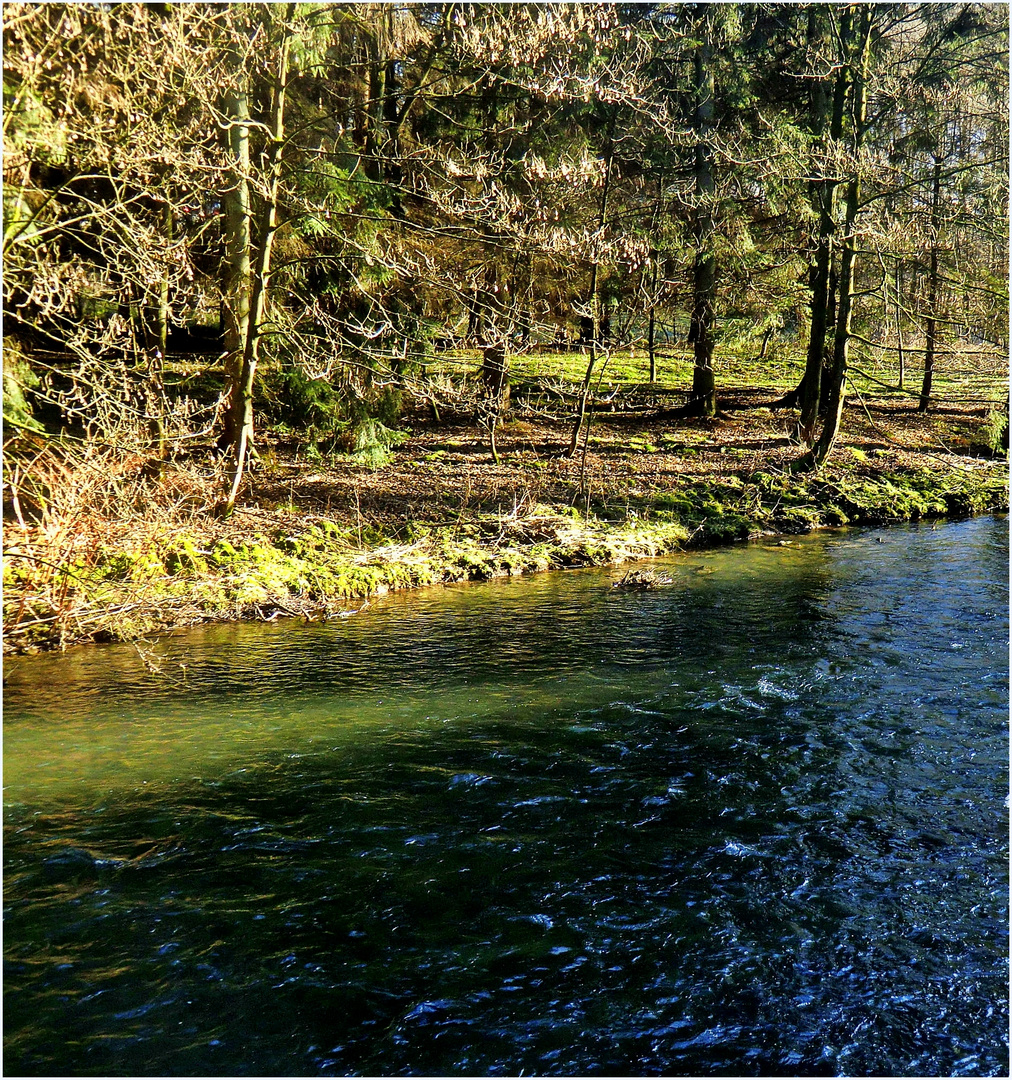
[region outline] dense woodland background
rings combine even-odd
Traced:
[[[299,433],[306,444],[378,464],[398,441],[398,416],[409,406],[470,417],[495,450],[496,425],[521,390],[555,402],[574,426],[563,454],[577,451],[585,410],[611,386],[610,359],[639,350],[649,382],[672,378],[674,358],[688,359],[681,414],[712,414],[745,357],[757,382],[790,351],[799,461],[817,468],[834,449],[851,366],[883,358],[921,411],[936,404],[940,378],[959,370],[962,390],[1006,415],[1008,324],[1008,7],[1004,4],[59,4],[11,3],[4,6],[4,346],[5,496],[22,518],[47,498],[59,468],[88,449],[203,462],[218,478],[218,510],[234,506],[260,428]]]

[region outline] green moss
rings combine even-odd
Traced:
[[[806,534],[824,522],[823,516],[816,510],[812,508],[788,509],[772,517],[771,522],[776,531],[793,534]]]
[[[727,543],[747,538],[753,530],[752,522],[745,516],[733,513],[713,513],[706,518],[703,523],[701,540],[706,543],[715,544]]]
[[[202,573],[207,572],[208,566],[204,557],[205,553],[199,550],[193,540],[184,537],[180,542],[178,548],[169,550],[164,556],[163,560],[166,570],[171,574]]]
[[[1003,474],[915,470],[884,476],[845,470],[835,473],[777,475],[764,472],[739,476],[726,476],[714,481],[695,481],[675,491],[657,492],[644,509],[644,516],[657,523],[681,523],[695,532],[695,542],[720,543],[765,530],[801,533],[820,526],[886,522],[975,513],[1008,508],[1008,494]]]
[[[829,526],[842,526],[848,524],[850,519],[842,509],[834,505],[829,505],[822,510],[822,521]]]
[[[988,413],[982,432],[984,444],[994,455],[1003,455],[1007,457],[1008,453],[1007,449],[1009,421],[1009,411],[1005,410],[993,410]]]
[[[226,540],[220,540],[213,547],[209,553],[208,557],[209,563],[218,568],[227,568],[235,558],[237,553],[235,547]]]
[[[97,638],[130,637],[173,623],[171,611],[185,612],[185,619],[238,617],[288,601],[291,605],[320,604],[446,581],[478,580],[555,568],[603,564],[666,553],[689,545],[739,542],[763,529],[801,533],[819,526],[870,523],[1008,510],[1006,470],[991,465],[979,468],[909,470],[882,476],[852,467],[813,474],[742,473],[636,494],[581,515],[574,507],[535,504],[529,518],[505,525],[501,515],[478,516],[456,527],[414,523],[401,531],[397,544],[378,530],[362,529],[360,546],[358,528],[320,519],[299,533],[216,541],[207,551],[197,534],[149,540],[134,551],[106,545],[53,571],[13,557],[4,560],[5,610],[9,618],[24,599],[30,618],[47,617],[46,584],[67,582],[71,598],[91,611],[107,608],[109,617],[91,624]],[[52,621],[23,641],[59,640]],[[113,614],[134,602],[140,594],[151,606],[126,617]]]
[[[629,439],[626,445],[628,449],[636,453],[656,453],[659,449],[648,439],[643,437],[635,436]]]

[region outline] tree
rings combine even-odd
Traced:
[[[944,299],[954,291],[977,291],[972,281],[992,279],[995,263],[973,258],[982,248],[965,237],[963,258],[956,257],[955,232],[945,235],[960,216],[975,230],[992,216],[977,207],[964,215],[969,191],[992,191],[1002,207],[999,220],[1006,221],[1007,125],[1002,87],[1007,87],[1007,14],[962,6],[898,5],[887,9],[855,7],[850,13],[853,30],[848,62],[840,68],[848,80],[848,146],[837,154],[837,175],[849,173],[835,247],[839,275],[830,407],[820,440],[809,460],[817,466],[826,460],[838,432],[851,344],[874,345],[867,337],[872,299],[881,310],[894,283],[898,355],[920,352],[926,360],[918,407],[927,408],[942,328],[952,322]],[[902,336],[902,322],[923,328],[923,349]],[[945,196],[950,184],[954,191],[948,213]],[[866,38],[862,21],[870,14],[870,35]],[[995,184],[990,173],[1000,169],[1004,178]],[[859,244],[852,241],[860,217]],[[942,274],[940,261],[948,259],[948,273]]]
[[[223,127],[229,165],[221,195],[224,210],[225,228],[221,314],[227,393],[223,430],[219,442],[220,449],[236,448],[241,443],[245,409],[242,393],[243,359],[249,331],[250,303],[252,286],[250,176],[250,127],[249,94],[246,79],[248,57],[240,53],[239,41],[231,40],[226,47],[231,85],[225,93]]]
[[[850,152],[853,165],[847,184],[844,216],[840,241],[840,263],[836,320],[827,412],[820,437],[811,454],[814,467],[820,467],[828,457],[838,436],[845,400],[845,389],[850,349],[858,249],[857,218],[861,203],[861,177],[859,157],[864,138],[867,115],[868,91],[867,87],[874,15],[870,5],[862,5],[856,14],[841,25],[841,36],[848,51],[846,63],[850,98]]]
[[[68,358],[52,363],[32,355],[32,364],[42,381],[34,396],[60,412],[68,423],[85,432],[133,442],[164,444],[168,407],[160,370],[170,325],[202,302],[193,253],[205,223],[206,170],[202,168],[208,116],[186,92],[190,46],[204,35],[207,20],[197,10],[172,8],[164,14],[144,4],[123,4],[114,8],[18,4],[5,9],[5,159],[4,296],[7,333]],[[180,436],[194,416],[185,402],[175,421]]]
[[[268,124],[269,128],[269,143],[264,171],[264,190],[259,235],[239,381],[231,396],[237,410],[241,404],[241,422],[233,427],[233,438],[238,427],[238,437],[235,443],[235,468],[231,489],[225,505],[226,512],[232,511],[243,474],[246,456],[253,432],[253,390],[266,316],[273,244],[278,225],[278,204],[284,143],[284,113],[289,74],[289,56],[294,27],[296,4],[290,3],[285,6],[280,27],[271,27],[278,35],[276,69],[274,73]]]
[[[820,399],[830,408],[808,465],[824,462],[840,432],[850,364],[868,348],[925,358],[920,400],[929,405],[957,341],[1007,337],[1006,11],[989,5],[623,5],[537,4],[9,5],[5,11],[5,315],[39,383],[24,399],[64,413],[47,419],[161,454],[209,436],[210,416],[187,402],[181,377],[161,363],[176,337],[199,323],[218,351],[208,375],[224,382],[218,409],[226,509],[237,502],[261,403],[346,442],[389,438],[402,393],[453,406],[486,425],[494,458],[496,424],[507,405],[513,356],[539,342],[579,339],[587,364],[573,395],[572,455],[589,428],[594,396],[616,347],[645,344],[657,378],[660,326],[689,335],[694,362],[688,412],[714,413],[720,350],[755,340],[761,358],[777,330],[808,327],[799,430],[804,442],[815,443]],[[427,378],[436,341],[480,349],[437,385]]]
[[[826,343],[834,304],[831,280],[833,235],[835,227],[835,202],[837,182],[827,154],[828,147],[839,143],[843,133],[848,74],[846,64],[834,65],[827,55],[828,21],[826,9],[814,6],[809,9],[807,33],[808,46],[818,67],[810,77],[810,131],[816,151],[813,157],[813,176],[809,188],[813,215],[817,221],[809,279],[811,310],[805,372],[799,392],[800,404],[799,436],[804,443],[813,444],[822,396],[822,374],[826,361]],[[852,12],[844,11],[840,22],[838,34],[841,42],[848,40]],[[830,119],[829,74],[837,66]]]
[[[601,268],[600,264],[601,254],[595,245],[591,258],[590,286],[591,328],[588,362],[580,393],[576,419],[566,455],[572,457],[577,448],[580,432],[585,419],[588,397],[601,343],[602,331],[600,284]],[[604,177],[601,191],[596,240],[600,244],[607,223],[615,153],[614,132],[617,110],[613,108],[608,127],[608,134],[604,150]]]
[[[714,123],[714,55],[712,17],[710,10],[704,7],[699,28],[700,36],[693,53],[694,131],[695,137],[693,174],[696,201],[692,210],[695,251],[693,270],[693,298],[689,337],[694,354],[692,401],[696,410],[702,415],[713,416],[716,411],[715,385],[712,365],[716,262],[713,250],[713,233],[712,202],[715,191],[713,152],[710,142]]]

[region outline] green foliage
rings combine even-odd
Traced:
[[[169,574],[174,574],[198,572],[205,572],[207,568],[207,562],[202,551],[198,547],[195,541],[187,537],[183,537],[177,546],[173,547],[166,551],[163,557],[164,564]]]
[[[78,318],[83,321],[85,320],[106,321],[118,312],[118,302],[106,297],[86,292],[79,292],[75,299],[75,304]]]
[[[44,429],[32,414],[30,406],[24,397],[24,391],[38,386],[40,381],[38,377],[21,357],[13,343],[8,343],[3,350],[3,367],[2,406],[4,423],[40,432]]]
[[[263,408],[272,419],[288,425],[291,429],[310,432],[321,437],[333,434],[343,427],[344,397],[328,380],[310,377],[301,366],[268,369],[262,378]]]
[[[410,436],[409,432],[392,430],[374,417],[367,415],[353,425],[354,441],[352,455],[353,460],[371,469],[378,469],[390,463],[393,458],[393,448],[405,442]]]
[[[10,140],[6,150],[31,147],[32,153],[47,164],[57,164],[66,159],[67,135],[65,126],[59,123],[51,110],[33,88],[23,85],[18,86],[5,75],[3,82],[3,99],[5,118],[5,141]],[[5,234],[8,226],[5,210]],[[7,194],[7,186],[5,182],[5,198]]]
[[[993,410],[988,413],[982,433],[986,446],[995,454],[1008,454],[1008,446],[1009,411],[1005,410]]]
[[[336,386],[328,380],[311,377],[298,365],[268,370],[263,377],[264,411],[287,431],[300,434],[306,440],[302,451],[307,460],[321,461],[325,455],[340,452],[348,453],[356,463],[372,469],[381,468],[392,460],[392,449],[408,439],[410,433],[394,429],[401,412],[403,396],[399,389],[387,386],[376,392],[362,393]]]
[[[378,396],[374,399],[370,408],[370,415],[388,428],[392,428],[400,418],[403,405],[403,393],[399,388],[387,386],[383,388]]]

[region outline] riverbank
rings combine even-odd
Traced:
[[[391,590],[578,566],[603,565],[773,534],[800,534],[817,528],[963,516],[1008,510],[1008,461],[981,455],[985,411],[951,406],[927,416],[893,404],[847,409],[845,443],[817,475],[793,470],[801,449],[789,437],[790,416],[764,405],[761,391],[742,391],[715,420],[670,420],[655,410],[597,415],[585,451],[568,460],[558,453],[568,438],[568,424],[529,414],[501,426],[496,462],[470,420],[434,422],[420,413],[410,418],[411,437],[377,470],[337,454],[328,458],[275,436],[262,441],[261,461],[234,516],[222,522],[207,512],[221,478],[183,460],[153,463],[138,455],[82,454],[72,477],[64,461],[60,504],[54,497],[35,518],[22,506],[4,526],[4,650],[21,652],[93,641],[131,640],[208,620],[342,617],[371,597]]]

